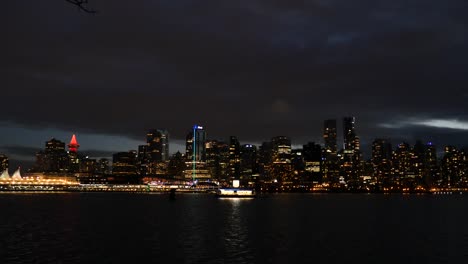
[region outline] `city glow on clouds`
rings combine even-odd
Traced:
[[[442,128],[460,130],[468,130],[468,121],[464,121],[456,119],[429,119],[421,120],[411,119],[409,120],[401,121],[394,123],[388,123],[380,124],[381,127],[394,129],[406,127],[411,126],[422,126],[438,128]]]
[[[468,130],[468,122],[466,121],[460,121],[456,119],[447,120],[439,119],[432,119],[428,120],[425,120],[416,122],[413,124],[431,127],[442,128],[454,129],[463,130]]]

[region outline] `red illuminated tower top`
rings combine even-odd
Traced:
[[[76,139],[76,137],[74,133],[69,144],[68,145],[69,151],[72,152],[77,152],[78,149],[80,145],[78,143]]]

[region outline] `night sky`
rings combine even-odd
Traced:
[[[236,135],[242,143],[259,143],[278,135],[290,136],[295,146],[311,141],[322,143],[321,134],[324,119],[354,115],[357,119],[356,128],[366,153],[370,152],[370,142],[377,137],[390,138],[395,146],[403,140],[413,143],[417,139],[434,142],[441,149],[445,144],[468,145],[468,5],[465,0],[353,0],[202,0],[90,0],[89,7],[98,10],[98,14],[87,14],[64,0],[47,1],[16,0],[3,2],[0,72],[0,151],[10,156],[13,165],[30,163],[39,149],[52,137],[68,142],[75,132],[82,150],[95,157],[109,157],[112,152],[133,149],[144,142],[147,128],[167,128],[171,134],[171,152],[182,149],[182,140],[193,124],[205,125],[208,138],[227,140],[230,135]],[[339,143],[342,134],[339,126]]]

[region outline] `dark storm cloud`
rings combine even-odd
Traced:
[[[5,146],[0,146],[0,151],[11,154],[17,157],[19,157],[23,159],[31,159],[31,157],[34,157],[37,152],[41,150],[40,149],[32,147],[23,146],[15,145],[9,145]]]
[[[96,15],[88,15],[63,1],[44,2],[17,0],[6,3],[5,39],[0,45],[2,52],[0,83],[3,88],[1,119],[32,127],[54,126],[63,129],[79,129],[94,133],[123,135],[141,139],[145,129],[154,127],[169,128],[173,138],[182,138],[193,123],[206,125],[209,137],[222,138],[235,134],[243,141],[262,141],[279,134],[288,135],[302,143],[307,140],[320,140],[322,120],[350,115],[358,116],[357,129],[364,142],[380,136],[400,138],[418,136],[422,123],[397,129],[388,127],[409,120],[453,120],[468,121],[466,105],[468,77],[467,26],[467,7],[464,1],[384,1],[306,0],[182,1],[91,1],[90,5],[101,12]],[[467,141],[467,135],[458,131],[450,132],[426,128],[427,135],[447,140]]]

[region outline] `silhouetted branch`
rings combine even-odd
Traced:
[[[97,11],[87,8],[88,0],[65,0],[68,2],[77,6],[78,6],[78,8],[88,13],[97,13]]]

